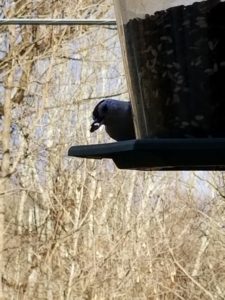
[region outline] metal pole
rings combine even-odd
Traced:
[[[47,19],[49,18],[43,19],[32,19],[26,18],[22,19],[18,18],[14,18],[10,19],[0,19],[0,25],[10,25],[14,24],[21,25],[116,25],[116,20],[114,19]]]

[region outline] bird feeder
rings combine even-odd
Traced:
[[[224,153],[225,147],[225,2],[218,0],[197,1],[183,0],[170,1],[166,0],[114,0],[117,21],[124,64],[133,113],[134,122],[137,140],[115,143],[107,146],[107,153],[104,152],[104,145],[82,146],[87,148],[72,147],[68,155],[97,158],[105,157],[114,159],[118,167],[129,169],[163,169],[206,170],[225,169]],[[129,159],[125,159],[124,154],[125,152]],[[83,156],[78,155],[82,149]]]

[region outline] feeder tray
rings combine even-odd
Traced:
[[[225,138],[211,139],[207,139],[141,139],[112,143],[100,144],[81,146],[74,146],[69,149],[68,155],[77,157],[93,159],[104,159],[102,158],[112,159],[119,169],[131,169],[147,171],[148,170],[225,170]]]

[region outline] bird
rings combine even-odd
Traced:
[[[94,121],[91,125],[90,132],[93,132],[99,129],[103,125],[105,125],[105,129],[107,134],[113,139],[117,141],[122,141],[135,139],[135,133],[133,120],[132,113],[131,103],[130,102],[113,99],[104,99],[97,104],[93,110],[92,117]]]

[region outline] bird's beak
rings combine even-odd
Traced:
[[[98,119],[95,119],[93,123],[91,125],[90,131],[91,133],[95,131],[101,127],[102,124],[103,126],[103,120],[99,121]]]

